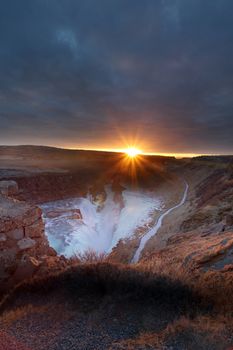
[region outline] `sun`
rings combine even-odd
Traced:
[[[134,147],[129,147],[129,148],[125,150],[125,154],[126,153],[128,157],[133,158],[137,157],[141,152],[140,150]]]

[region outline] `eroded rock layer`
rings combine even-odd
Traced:
[[[54,250],[50,248],[44,232],[44,224],[42,220],[42,214],[41,209],[28,203],[19,201],[6,195],[10,193],[8,186],[11,190],[12,186],[11,180],[10,182],[4,181],[4,184],[0,181],[0,188],[4,188],[4,190],[0,196],[0,285],[2,290],[26,278],[30,278],[39,270],[41,271],[50,263],[48,259],[50,257],[58,259]]]

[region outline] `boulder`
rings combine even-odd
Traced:
[[[58,217],[62,215],[67,215],[69,219],[78,219],[78,220],[82,219],[82,215],[80,209],[71,209],[61,208],[63,209],[58,209],[49,211],[46,213],[46,217],[52,219]]]
[[[30,238],[24,238],[20,240],[17,243],[18,246],[20,250],[26,250],[31,248],[35,246],[36,242],[36,241]]]
[[[26,215],[23,216],[23,225],[25,226],[29,226],[33,224],[37,221],[39,220],[42,221],[42,211],[39,207],[31,206],[30,206],[26,214]]]
[[[12,198],[6,197],[0,195],[0,231],[5,233],[16,229],[22,227],[28,226],[34,224],[38,220],[42,221],[41,212],[40,208],[30,205],[24,202],[17,201],[17,200]]]
[[[24,236],[24,230],[21,226],[21,228],[17,228],[13,230],[9,231],[6,233],[7,237],[11,238],[9,239],[17,240],[21,240]]]

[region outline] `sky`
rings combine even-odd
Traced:
[[[147,152],[170,153],[207,153],[228,154],[233,152],[233,0],[50,0],[9,0],[1,3],[0,22],[0,144],[32,144],[51,145],[72,148],[86,148],[121,149],[128,145],[134,145]]]

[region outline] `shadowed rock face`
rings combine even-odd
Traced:
[[[40,208],[21,202],[9,197],[4,196],[0,196],[0,285],[3,286],[5,282],[13,283],[25,278],[30,277],[35,273],[39,265],[38,258],[43,255],[48,254],[50,248],[44,233],[44,225],[42,220]],[[18,186],[5,181],[5,188],[12,188],[16,189]]]

